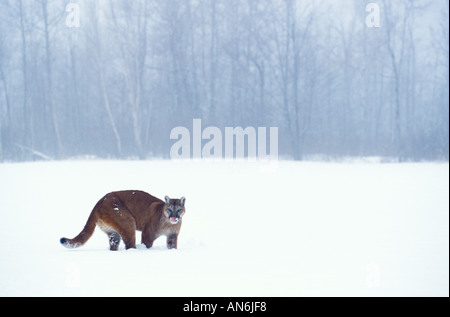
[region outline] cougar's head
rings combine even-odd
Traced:
[[[172,224],[177,224],[181,219],[185,213],[185,197],[183,197],[179,199],[172,199],[165,195],[165,199],[164,214]]]

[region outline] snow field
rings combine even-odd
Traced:
[[[285,161],[274,163],[184,161],[60,161],[62,162],[0,163],[0,296],[416,296],[449,296],[449,163],[408,163],[404,164],[291,162]],[[105,193],[123,189],[141,189],[159,197],[186,197],[186,210],[177,250],[166,250],[165,238],[159,238],[151,250],[139,245],[137,249],[125,251],[123,241],[119,252],[109,252],[106,235],[98,228],[85,246],[70,251],[59,244],[59,237],[72,238],[81,231],[94,205]],[[137,243],[141,240],[137,231]]]

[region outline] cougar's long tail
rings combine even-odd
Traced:
[[[60,242],[64,247],[69,248],[77,248],[85,244],[89,239],[92,235],[94,231],[96,226],[97,218],[96,214],[93,211],[89,217],[85,226],[81,232],[74,238],[72,239],[64,238],[64,237],[60,239]]]

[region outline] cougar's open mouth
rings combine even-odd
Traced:
[[[174,217],[170,217],[169,219],[172,224],[177,224],[179,220],[178,218]]]

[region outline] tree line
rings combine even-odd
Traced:
[[[347,1],[277,0],[117,0],[113,1],[95,0],[7,0],[0,3],[0,160],[60,159],[87,155],[108,158],[133,158],[168,157],[173,140],[169,137],[171,129],[177,126],[191,127],[194,119],[201,119],[204,126],[279,127],[279,156],[299,160],[315,156],[330,158],[349,156],[380,156],[406,160],[449,160],[449,77],[448,2],[444,0]],[[379,8],[379,27],[367,26],[369,1]]]

